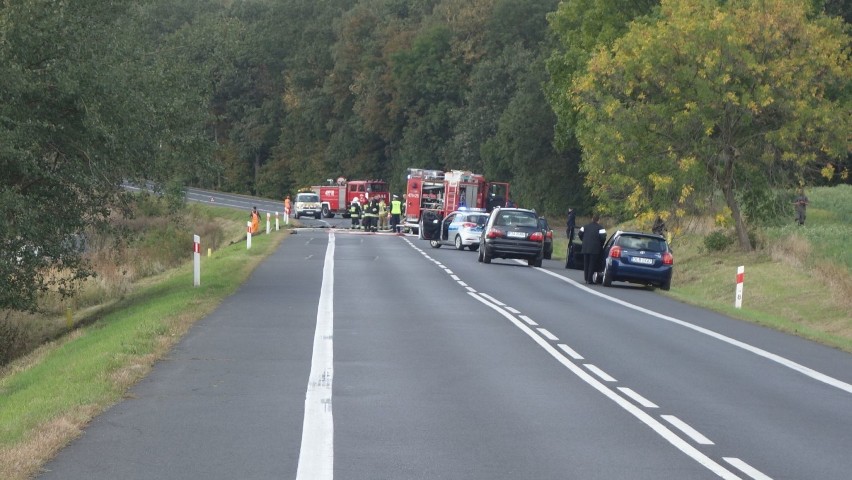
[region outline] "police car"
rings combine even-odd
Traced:
[[[462,209],[452,212],[443,219],[440,224],[440,230],[429,240],[431,248],[440,248],[443,244],[453,245],[457,250],[462,250],[466,247],[473,251],[479,249],[479,241],[482,230],[489,216],[484,209],[474,209]]]

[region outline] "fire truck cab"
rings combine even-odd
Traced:
[[[440,224],[440,220],[451,212],[463,208],[481,209],[489,213],[494,207],[504,207],[509,197],[509,184],[501,182],[487,182],[483,175],[461,170],[444,171],[419,169],[408,169],[405,203],[405,217],[402,225],[409,231],[418,233],[420,238],[431,239],[434,233],[432,227]]]
[[[388,205],[391,201],[387,183],[381,180],[360,180],[348,181],[341,176],[336,182],[329,181],[329,185],[311,187],[320,197],[323,218],[331,218],[340,213],[345,218],[349,218],[349,207],[353,200],[357,199],[362,206],[373,198],[383,199]]]

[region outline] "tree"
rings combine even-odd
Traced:
[[[588,63],[586,74],[574,81],[573,98],[580,118],[577,131],[584,153],[583,165],[592,193],[613,211],[647,218],[659,211],[682,211],[695,197],[721,191],[735,223],[740,246],[750,251],[746,217],[740,209],[740,194],[761,184],[773,188],[796,180],[806,166],[846,157],[850,150],[848,135],[850,128],[849,37],[840,18],[810,17],[805,5],[795,0],[750,0],[685,2],[663,1],[658,21],[634,22],[628,33],[610,48],[599,51]]]

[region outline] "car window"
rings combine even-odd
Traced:
[[[468,221],[475,223],[479,226],[481,226],[485,225],[488,219],[488,215],[480,214],[478,215],[470,215],[468,219]]]
[[[633,250],[641,250],[655,252],[662,252],[666,251],[665,242],[659,239],[649,237],[622,235],[616,243],[621,247]]]
[[[317,202],[319,201],[319,197],[315,194],[299,194],[296,199],[297,202]]]

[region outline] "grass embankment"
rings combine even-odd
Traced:
[[[723,251],[709,251],[704,244],[704,237],[716,227],[709,221],[693,221],[674,241],[675,271],[671,292],[661,292],[685,302],[720,312],[730,316],[807,338],[852,353],[852,252],[847,243],[852,236],[852,185],[843,185],[835,187],[814,188],[808,192],[810,202],[806,226],[794,225],[792,206],[789,225],[764,228],[758,236],[760,243],[754,252],[742,253],[735,245]],[[742,309],[734,308],[736,270],[741,265],[745,267],[744,297]],[[554,246],[554,259],[558,254],[563,261],[567,244],[563,234]],[[629,224],[607,228],[610,232],[619,228],[630,229]]]
[[[37,473],[41,465],[72,439],[76,437],[90,419],[121,399],[129,387],[147,374],[154,363],[166,353],[196,321],[209,313],[241,284],[266,255],[272,252],[285,236],[282,231],[254,237],[251,250],[247,250],[244,240],[218,250],[209,258],[202,254],[201,287],[193,287],[193,273],[191,263],[143,281],[144,285],[140,286],[100,313],[96,320],[10,364],[0,379],[0,478],[11,480],[26,479]],[[239,224],[244,225],[246,213],[220,209],[215,215],[240,217]]]

